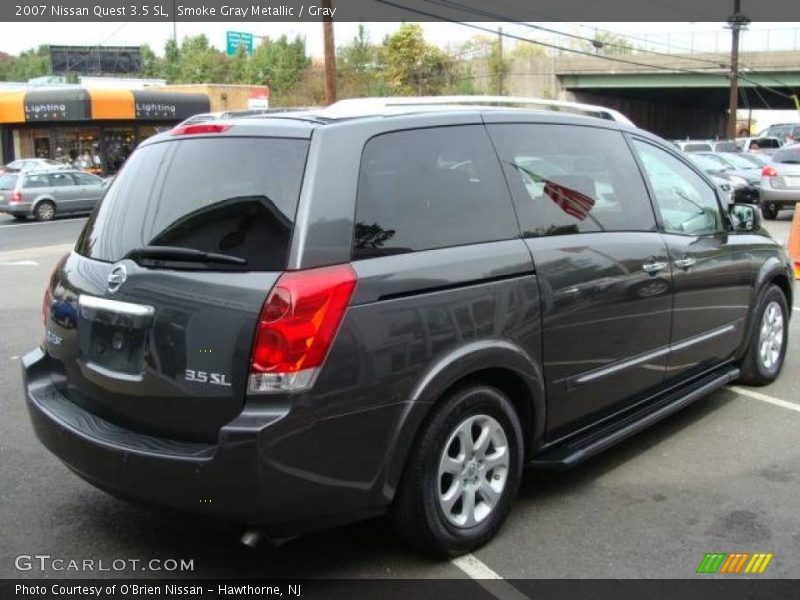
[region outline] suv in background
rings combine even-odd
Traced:
[[[763,167],[760,190],[762,213],[766,219],[775,219],[781,209],[793,209],[800,200],[800,143],[784,147],[774,154],[770,163]]]
[[[38,438],[76,474],[114,495],[240,522],[278,537],[389,513],[400,535],[419,548],[447,556],[468,552],[492,538],[510,511],[526,465],[555,470],[576,465],[728,383],[765,384],[777,378],[784,360],[792,301],[792,271],[785,250],[761,229],[758,210],[747,204],[724,209],[713,183],[669,143],[634,127],[615,110],[533,99],[468,97],[348,100],[311,114],[215,121],[183,126],[144,141],[128,159],[71,251],[57,263],[43,299],[44,341],[22,360],[28,410]]]
[[[103,179],[77,170],[60,169],[52,171],[8,171],[0,176],[0,213],[4,212],[13,215],[16,219],[23,220],[30,216],[34,217],[38,222],[52,220],[56,215],[91,212],[106,190]]]

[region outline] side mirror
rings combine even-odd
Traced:
[[[762,222],[761,213],[758,206],[750,204],[738,203],[730,204],[729,212],[732,225],[734,231],[745,232],[752,232],[759,231],[762,226]]]

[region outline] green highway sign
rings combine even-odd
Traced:
[[[253,54],[254,40],[253,34],[244,32],[228,31],[226,33],[226,40],[227,56],[234,56],[237,54],[239,46],[243,45],[247,54],[252,55]]]

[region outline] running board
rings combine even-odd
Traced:
[[[739,368],[727,366],[709,373],[688,385],[668,393],[663,397],[631,410],[621,418],[597,426],[544,450],[530,461],[529,466],[536,468],[560,470],[570,468],[622,441],[705,396],[711,392],[739,378]]]

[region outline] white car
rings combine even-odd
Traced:
[[[39,170],[68,169],[71,167],[55,160],[36,158],[31,158],[29,159],[21,159],[13,161],[5,166],[3,170],[26,170],[24,171]]]

